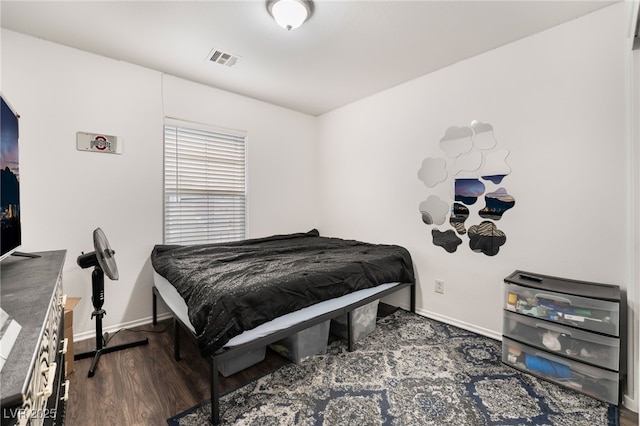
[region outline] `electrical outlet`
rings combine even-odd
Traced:
[[[444,294],[444,281],[442,280],[435,280],[435,292],[437,293]]]

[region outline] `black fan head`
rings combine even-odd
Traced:
[[[98,263],[107,276],[112,280],[118,280],[119,276],[117,267],[114,256],[115,252],[111,248],[105,235],[101,228],[96,228],[93,233],[94,247]]]

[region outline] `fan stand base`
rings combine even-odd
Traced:
[[[90,318],[95,319],[96,350],[74,355],[74,360],[83,359],[93,357],[92,363],[88,373],[88,377],[93,377],[99,360],[102,354],[113,352],[137,346],[148,344],[148,338],[139,341],[117,345],[109,347],[105,347],[108,340],[108,334],[102,332],[102,318],[106,315],[106,311],[102,308],[104,300],[104,273],[99,265],[95,265],[92,275],[92,298],[94,309]]]
[[[101,355],[134,347],[148,344],[148,338],[138,341],[108,347],[104,347],[100,349],[74,355],[74,360],[84,359],[94,357],[88,372],[88,377],[93,377],[95,373],[96,367]]]

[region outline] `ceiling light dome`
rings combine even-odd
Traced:
[[[310,0],[267,0],[267,8],[269,12],[278,24],[285,29],[289,30],[297,28],[311,16],[312,10],[312,4]]]

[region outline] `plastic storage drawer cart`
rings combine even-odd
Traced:
[[[510,366],[609,403],[619,405],[624,374],[625,338],[624,327],[626,323],[624,294],[618,286],[571,280],[520,271],[516,271],[504,280],[503,354],[502,361]]]

